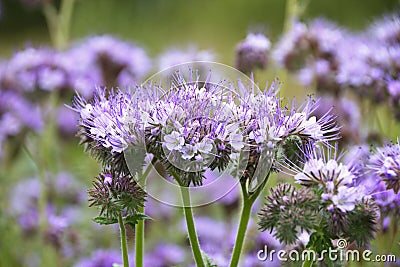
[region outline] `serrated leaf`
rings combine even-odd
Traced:
[[[109,225],[117,223],[119,221],[115,218],[109,218],[101,216],[100,216],[93,218],[93,221],[100,224],[101,225]]]
[[[151,219],[149,220],[153,219],[145,214],[139,213],[136,214],[127,216],[124,218],[125,224],[127,224],[133,227],[137,224],[139,220],[146,220]]]

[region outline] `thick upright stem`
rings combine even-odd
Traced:
[[[244,242],[245,235],[246,235],[248,223],[250,218],[251,212],[252,207],[255,201],[259,196],[264,189],[268,180],[270,174],[269,172],[263,181],[253,194],[249,194],[246,183],[245,181],[241,182],[241,188],[243,200],[242,208],[239,226],[232,256],[231,261],[229,266],[234,267],[238,266]]]
[[[143,267],[144,251],[144,242],[145,225],[144,220],[139,220],[137,224],[135,226],[135,266],[138,267]],[[145,187],[146,179],[149,174],[152,167],[155,163],[156,159],[153,159],[151,163],[150,163],[142,174],[139,174],[138,178],[138,182],[144,191]],[[140,213],[145,214],[145,207],[143,206],[138,209],[139,214]]]
[[[144,220],[139,220],[135,228],[135,266],[138,267],[143,267],[144,249]],[[144,207],[139,208],[139,213],[145,214],[144,213]]]
[[[122,256],[123,260],[123,266],[125,267],[129,267],[129,262],[127,246],[126,233],[125,227],[121,214],[118,215],[118,220],[120,229],[121,245]]]
[[[190,205],[190,197],[189,188],[181,186],[180,189],[181,189],[181,193],[184,212],[188,233],[189,238],[192,249],[192,251],[197,267],[203,267],[205,266],[202,255],[195,227],[192,209]]]
[[[50,36],[54,47],[58,49],[62,49],[66,47],[68,43],[69,35],[70,31],[71,21],[75,0],[63,0],[59,12],[56,8],[52,3],[44,3],[43,8],[43,12],[46,19],[49,31]]]
[[[244,200],[243,202],[241,214],[240,221],[233,252],[230,264],[230,267],[234,267],[238,266],[242,249],[247,228],[250,217],[252,205],[253,205],[254,201],[250,200]]]
[[[284,31],[285,33],[289,32],[292,28],[293,24],[298,18],[299,9],[299,5],[298,1],[300,0],[286,0],[286,10],[284,26]]]

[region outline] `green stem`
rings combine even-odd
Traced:
[[[70,27],[74,4],[75,4],[75,0],[63,0],[60,8],[59,13],[53,4],[47,1],[43,6],[43,13],[46,19],[48,27],[50,37],[54,47],[58,49],[62,49],[66,47],[68,43],[69,35],[70,31]]]
[[[125,227],[122,216],[121,214],[118,215],[118,219],[120,230],[121,242],[121,246],[123,262],[123,266],[125,267],[129,267],[129,262],[127,246],[126,232]]]
[[[309,259],[307,259],[302,263],[302,267],[312,267],[313,263],[313,260]]]
[[[135,266],[138,267],[143,267],[144,249],[144,220],[139,220],[135,228]],[[140,207],[138,211],[140,213],[144,214],[144,207]]]
[[[250,218],[251,210],[254,201],[253,201],[249,199],[244,199],[243,203],[242,208],[241,216],[238,230],[235,243],[233,252],[230,264],[230,267],[234,267],[238,266],[239,261],[241,254],[244,241],[244,238],[247,230],[247,226]]]
[[[298,4],[298,0],[287,0],[286,3],[286,10],[284,26],[284,31],[285,33],[289,32],[292,28],[294,21],[297,19],[298,15],[299,6]]]
[[[60,35],[59,48],[64,48],[67,46],[69,38],[71,25],[71,21],[75,0],[63,0],[61,5],[59,19],[60,17]]]
[[[135,227],[135,266],[138,267],[143,267],[144,251],[144,239],[145,225],[144,220],[139,220]],[[139,174],[138,178],[138,182],[141,187],[145,190],[145,181],[157,159],[153,159],[151,163],[150,163],[142,174]],[[144,214],[145,214],[145,207],[139,207],[138,212]]]
[[[251,213],[251,210],[254,203],[264,189],[268,180],[270,174],[269,172],[264,180],[259,186],[253,194],[249,194],[247,188],[246,181],[242,181],[240,182],[243,200],[242,207],[241,216],[238,230],[234,247],[233,253],[231,258],[230,267],[234,267],[238,266],[244,242],[245,235],[247,231],[247,228]]]
[[[188,233],[189,238],[192,249],[192,251],[197,267],[204,267],[205,265],[203,259],[202,254],[196,232],[194,221],[192,209],[190,205],[190,196],[189,189],[188,187],[180,186],[183,206],[186,222]]]

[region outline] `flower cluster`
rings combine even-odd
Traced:
[[[345,35],[344,31],[334,24],[323,19],[317,19],[308,24],[298,22],[294,24],[290,32],[283,36],[280,41],[276,44],[273,56],[276,62],[290,71],[296,71],[304,84],[308,86],[315,84],[317,89],[323,91],[333,91],[338,90],[336,84],[335,77],[331,75],[336,70],[338,63],[338,46]]]
[[[308,87],[314,87],[319,93],[327,93],[337,97],[349,90],[353,92],[361,98],[368,97],[372,103],[388,102],[397,119],[398,115],[400,94],[399,85],[399,57],[400,53],[399,30],[399,14],[392,14],[376,21],[362,33],[352,34],[325,20],[318,19],[306,24],[298,22],[294,25],[290,32],[283,36],[273,52],[273,56],[276,62],[290,71],[296,72],[301,83]]]
[[[230,111],[235,96],[221,84],[214,84],[208,81],[200,82],[198,77],[195,81],[187,80],[179,74],[169,90],[164,93],[160,99],[156,101],[154,108],[150,110],[146,128],[146,149],[165,165],[174,175],[180,177],[179,183],[187,186],[191,183],[198,185],[202,185],[203,174],[207,167],[221,170],[225,169],[229,162],[231,153],[235,150],[236,141],[235,136],[240,134],[238,130],[238,123],[233,120]]]
[[[106,173],[100,173],[99,175],[93,183],[93,188],[88,190],[90,206],[98,206],[100,210],[99,216],[93,220],[101,224],[109,224],[116,223],[119,215],[123,215],[126,223],[134,225],[139,218],[140,220],[142,215],[138,213],[139,208],[143,206],[144,204],[146,194],[136,182],[128,175],[123,176],[118,174],[111,170]]]
[[[324,148],[318,146],[313,148],[309,147],[304,148],[304,164],[298,167],[294,164],[288,164],[294,172],[294,180],[303,187],[298,191],[286,185],[281,185],[271,191],[271,195],[260,214],[260,226],[262,230],[275,229],[280,240],[292,244],[297,238],[297,227],[289,227],[295,225],[312,233],[322,233],[326,240],[333,240],[337,238],[346,238],[351,242],[355,241],[358,245],[363,246],[372,238],[377,229],[377,220],[379,216],[376,203],[368,195],[364,187],[355,183],[363,174],[353,165],[340,162],[340,157],[336,156],[336,148],[328,146],[328,152],[324,152]],[[288,225],[287,229],[282,229],[282,225]],[[323,229],[314,227],[319,224]],[[301,190],[308,190],[301,194]],[[292,209],[297,209],[295,213]]]
[[[270,190],[270,195],[266,198],[267,204],[263,207],[259,213],[260,218],[259,225],[261,231],[270,230],[276,229],[276,237],[282,242],[289,244],[295,243],[300,232],[304,230],[311,231],[315,222],[316,206],[318,205],[318,201],[310,190],[305,188],[298,190],[289,184],[279,184],[277,187]]]
[[[396,143],[387,145],[381,148],[377,148],[376,152],[372,155],[369,161],[369,168],[374,176],[378,177],[384,181],[387,189],[393,189],[396,194],[399,193],[400,187],[400,145],[399,141]]]

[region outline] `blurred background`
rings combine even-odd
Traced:
[[[75,135],[77,120],[76,115],[62,109],[71,104],[75,90],[90,97],[95,85],[122,86],[144,80],[153,73],[175,62],[191,60],[213,60],[235,67],[237,45],[251,32],[263,33],[274,46],[288,27],[288,0],[257,0],[251,1],[229,0],[210,1],[176,0],[172,1],[158,0],[75,0],[66,28],[58,31],[63,33],[59,40],[51,20],[62,8],[62,1],[40,0],[0,0],[0,86],[0,101],[1,129],[10,131],[1,136],[0,203],[0,266],[110,266],[114,262],[120,262],[118,228],[95,225],[90,219],[96,216],[96,209],[88,207],[86,191],[100,170],[99,164],[83,151]],[[155,219],[147,223],[146,236],[147,266],[192,266],[181,211],[151,200],[147,204],[149,215]],[[324,18],[351,32],[363,31],[374,21],[399,10],[399,0],[366,0],[362,1],[336,0],[302,0],[302,11],[297,14],[301,21],[310,21],[316,18]],[[201,242],[220,266],[226,266],[236,227],[238,208],[238,193],[234,192],[220,203],[195,210]],[[128,62],[129,70],[110,78],[101,66],[96,74],[86,72],[80,68],[96,68],[86,56],[94,50],[84,51],[88,47],[96,48],[96,42],[89,44],[89,38],[104,34],[137,47],[132,50],[112,39],[99,39],[104,45],[111,44],[110,50],[136,51],[140,64]],[[268,67],[255,69],[254,74],[258,82],[262,85],[278,76],[282,82],[282,96],[297,96],[301,99],[319,90],[311,86],[306,86],[285,69],[271,62]],[[25,82],[28,76],[11,68],[39,61],[28,70],[47,64],[51,65],[50,70],[59,69],[68,73],[69,81],[61,85],[52,75],[54,87],[43,82],[28,88]],[[250,242],[246,247],[248,254],[244,257],[243,266],[259,266],[255,254],[266,243],[272,248],[284,247],[268,233],[258,234],[254,222],[249,232]],[[392,141],[400,134],[398,122],[386,116],[390,112],[384,106],[376,107],[376,118],[384,118],[381,126],[372,117],[369,122],[373,130],[363,138],[373,140],[377,132]],[[30,57],[16,57],[29,48],[46,50],[46,56],[33,53]],[[59,62],[49,64],[49,59],[58,58],[58,51],[67,52]],[[383,252],[398,253],[397,247],[384,247]],[[7,128],[16,125],[14,118],[19,118],[18,130]],[[133,252],[133,234],[130,230],[129,243]],[[368,109],[368,105],[360,101],[361,109]],[[363,144],[358,140],[349,143],[354,146]],[[18,114],[10,120],[5,114]],[[276,184],[276,176],[268,184]],[[56,94],[52,93],[53,87],[59,89]],[[270,265],[281,266],[278,261]],[[355,95],[350,98],[360,100]]]

